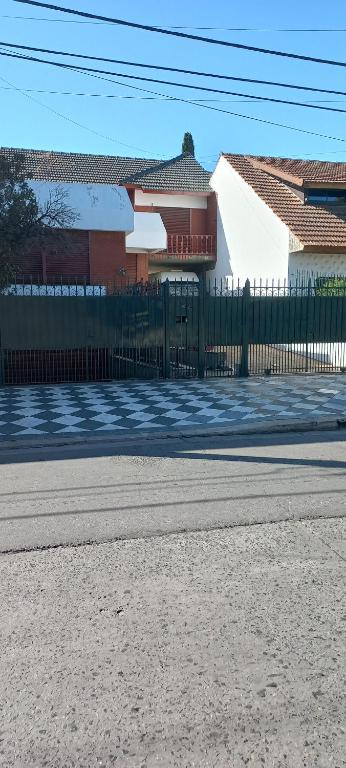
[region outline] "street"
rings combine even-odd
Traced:
[[[0,730],[0,764],[6,768],[57,768],[93,766],[235,768],[246,766],[339,768],[346,765],[345,693],[345,562],[346,558],[345,483],[346,454],[344,432],[330,432],[234,437],[183,438],[124,441],[122,448],[108,443],[0,451],[1,507],[1,638],[0,699],[2,715]]]

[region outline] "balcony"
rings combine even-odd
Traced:
[[[207,256],[215,258],[216,248],[216,235],[203,235],[195,234],[191,235],[179,234],[168,234],[167,247],[167,253],[170,255],[184,255]]]
[[[216,258],[216,236],[211,234],[177,234],[167,234],[167,247],[166,251],[150,255],[150,262],[155,263],[178,264],[184,262],[192,263],[215,262]]]

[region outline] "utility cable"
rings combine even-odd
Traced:
[[[29,51],[76,58],[86,59],[108,63],[117,64],[139,68],[152,69],[191,75],[240,82],[262,85],[266,85],[292,89],[337,95],[346,95],[346,92],[334,90],[312,87],[314,86],[304,86],[297,84],[240,77],[233,76],[222,74],[185,69],[157,64],[149,64],[132,61],[93,56],[89,54],[78,54],[73,52],[35,47],[0,41],[0,43],[3,47],[16,48]]]
[[[346,110],[335,107],[328,107],[304,102],[300,102],[272,97],[256,96],[247,93],[235,92],[222,89],[218,89],[173,81],[146,77],[138,75],[130,75],[126,73],[115,72],[111,72],[107,70],[98,70],[92,68],[67,64],[29,56],[0,50],[0,56],[5,56],[16,59],[32,61],[62,68],[67,68],[73,70],[89,72],[95,72],[98,74],[105,74],[126,79],[144,82],[154,83],[187,89],[233,96],[237,96],[260,102],[267,102],[320,110],[339,113],[346,113]]]
[[[278,123],[278,122],[230,111],[204,104],[201,104],[195,101],[189,101],[179,97],[173,97],[167,96],[167,98],[182,103],[186,103],[200,108],[214,111],[220,113],[264,124],[282,128],[307,135],[312,135],[321,138],[336,141],[346,142],[346,138],[337,137],[327,134],[323,134],[287,124]],[[158,96],[165,96],[165,94],[125,83],[113,80],[100,75],[96,74],[96,70],[85,71],[85,68],[77,68],[72,65],[60,64],[63,67],[82,74],[100,79],[136,90]],[[27,60],[29,57],[17,55],[16,58]]]
[[[103,134],[83,124],[76,121],[68,116],[61,113],[47,105],[30,95],[20,88],[16,86],[5,78],[0,75],[0,80],[6,83],[15,91],[21,93],[25,97],[29,99],[52,113],[82,129],[87,131],[99,137],[128,148],[137,150],[146,154],[150,154],[148,151],[133,145],[130,145],[123,142],[108,135]]]
[[[235,32],[266,33],[346,33],[346,28],[276,28],[234,27],[212,26],[195,26],[173,25],[166,25],[168,29],[181,29],[207,31],[226,31]],[[111,26],[112,22],[98,22],[42,17],[20,16],[16,15],[2,14],[0,18],[4,18],[12,20],[17,20],[60,23],[102,25]]]
[[[346,62],[319,58],[305,55],[253,46],[191,34],[170,29],[143,24],[136,22],[132,22],[122,19],[99,15],[77,10],[48,3],[39,2],[38,0],[13,0],[16,2],[27,5],[43,8],[73,15],[89,19],[108,22],[112,24],[135,29],[166,35],[188,40],[222,46],[252,52],[310,62],[335,66],[346,67]]]
[[[94,97],[124,100],[138,100],[161,101],[175,101],[176,97],[160,96],[138,96],[119,94],[100,93],[90,92],[54,90],[36,89],[21,87],[20,90],[29,93],[64,96],[83,97]],[[251,97],[251,99],[220,99],[216,98],[196,99],[194,100],[202,103],[243,103],[250,104],[256,101],[256,97]],[[346,100],[319,100],[324,103],[346,103]],[[12,87],[8,86],[0,86],[0,90],[12,90]],[[320,103],[319,101],[313,100],[309,103]],[[185,100],[189,102],[193,100]]]

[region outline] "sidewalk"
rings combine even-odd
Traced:
[[[80,435],[87,436],[111,433],[120,435],[177,430],[188,432],[195,429],[208,429],[267,426],[272,423],[287,425],[291,423],[341,420],[346,417],[346,377],[339,375],[316,375],[239,379],[225,379],[129,382],[114,382],[93,384],[0,388],[0,443],[13,438],[44,436]]]

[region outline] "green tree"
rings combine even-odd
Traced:
[[[9,157],[0,154],[0,290],[6,287],[14,278],[18,260],[22,261],[27,251],[35,245],[43,248],[51,237],[54,230],[65,229],[69,228],[78,217],[75,211],[68,206],[68,194],[61,186],[48,193],[47,199],[43,205],[39,205],[33,190],[28,182],[28,175],[25,171],[24,158],[23,154],[19,152]]]
[[[189,132],[185,132],[182,144],[182,153],[185,154],[189,154],[193,156],[195,156],[195,150],[193,138],[191,133]]]
[[[316,279],[315,284],[315,295],[322,296],[346,296],[346,278],[342,277],[334,276],[321,276]]]

